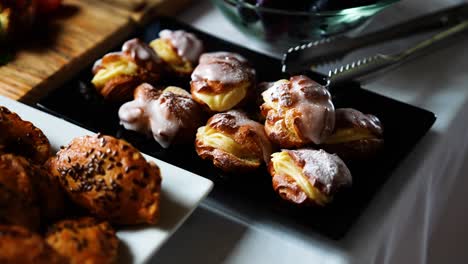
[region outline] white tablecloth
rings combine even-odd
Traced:
[[[209,201],[205,202],[154,257],[156,263],[354,263],[468,263],[468,227],[468,204],[464,195],[468,189],[468,137],[468,36],[462,36],[454,45],[408,63],[368,84],[366,88],[396,99],[433,111],[439,117],[432,129],[391,177],[344,239],[337,241],[330,240],[321,236],[286,227],[272,220],[256,217],[255,212],[247,215],[230,214],[213,208]],[[202,30],[261,52],[278,56],[277,51],[254,41],[242,34],[221,16],[208,1],[200,1],[179,18]],[[380,14],[370,25],[371,30],[441,7],[462,2],[453,0],[404,0]]]

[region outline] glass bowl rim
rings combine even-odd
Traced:
[[[274,13],[282,15],[307,16],[338,16],[370,9],[381,8],[397,2],[401,0],[381,0],[373,4],[359,6],[348,8],[343,9],[326,11],[318,12],[314,12],[283,10],[271,8],[263,7],[256,6],[245,1],[241,0],[216,0],[214,1],[235,4],[239,4],[246,8],[254,10],[263,12]]]

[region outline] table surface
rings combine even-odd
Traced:
[[[255,212],[241,216],[228,212],[207,200],[154,257],[154,262],[161,263],[462,263],[468,259],[468,253],[465,249],[468,242],[468,229],[461,224],[468,221],[468,203],[464,202],[464,192],[468,184],[468,177],[464,174],[468,169],[467,155],[468,147],[468,128],[465,117],[468,113],[468,36],[462,36],[449,47],[438,50],[417,59],[381,76],[363,87],[376,92],[432,111],[439,117],[432,129],[402,164],[378,194],[344,239],[337,241],[286,227],[271,219],[257,218]],[[251,40],[227,22],[208,0],[199,2],[178,18],[202,30],[255,50],[279,57],[279,51]],[[377,16],[369,26],[368,31],[449,5],[464,2],[453,0],[403,0]],[[404,40],[395,45],[409,45]]]

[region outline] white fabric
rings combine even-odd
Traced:
[[[468,229],[465,224],[468,220],[468,203],[464,195],[468,186],[468,124],[468,36],[460,37],[454,45],[408,63],[368,84],[365,88],[437,113],[438,118],[433,128],[391,177],[344,239],[339,241],[332,241],[317,235],[286,227],[277,222],[252,213],[249,217],[232,214],[222,214],[213,208],[218,206],[205,201],[204,208],[199,209],[153,259],[159,263],[385,263],[468,263]],[[207,1],[200,1],[179,18],[202,30],[253,49],[278,56],[278,51],[256,42],[242,34],[225,20],[219,12]],[[368,29],[376,29],[404,19],[462,1],[448,0],[404,0],[380,14],[370,25]],[[399,45],[408,44],[400,41]]]

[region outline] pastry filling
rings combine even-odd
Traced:
[[[356,130],[358,129],[353,129],[349,128],[351,129],[344,129],[338,130],[333,134],[325,140],[324,144],[336,144],[340,143],[356,141],[360,140],[371,139],[376,138],[369,131],[362,129]]]
[[[104,87],[107,82],[116,77],[120,76],[127,75],[131,76],[137,74],[138,66],[134,63],[130,61],[124,60],[118,60],[110,63],[106,63],[105,67],[97,72],[92,81],[93,84],[97,87]]]
[[[218,149],[231,154],[241,159],[254,161],[252,162],[257,162],[259,159],[253,155],[254,154],[247,149],[242,147],[242,145],[237,143],[230,137],[223,134],[212,128],[206,126],[198,129],[197,136],[205,145]]]
[[[161,39],[156,39],[149,44],[162,60],[169,64],[169,66],[178,72],[190,73],[193,69],[191,63],[182,59],[177,53],[174,49],[170,41]]]
[[[316,188],[310,183],[309,179],[305,176],[300,168],[296,166],[293,160],[287,152],[280,152],[272,154],[272,162],[276,173],[282,175],[286,175],[294,179],[294,180],[309,198],[318,204],[322,206],[330,202],[330,198],[323,194]]]
[[[209,106],[211,110],[219,112],[226,111],[234,107],[245,98],[248,89],[251,84],[247,83],[242,86],[234,89],[233,89],[226,93],[218,94],[206,94],[195,92],[194,95],[199,99]]]

